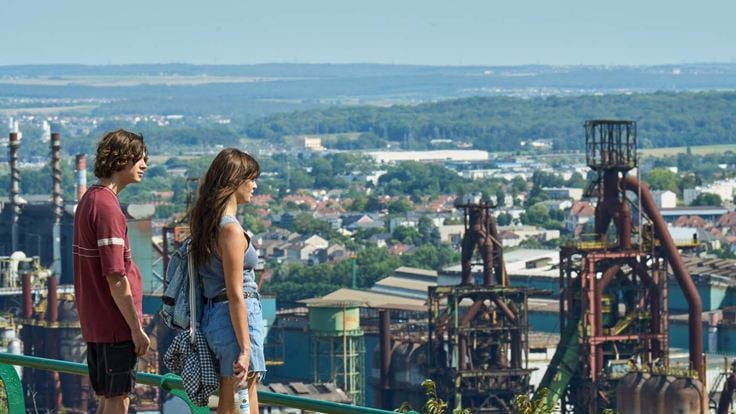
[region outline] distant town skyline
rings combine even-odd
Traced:
[[[123,4],[89,0],[35,1],[9,0],[0,5],[0,12],[4,17],[0,32],[3,42],[0,65],[79,63],[92,65],[154,63],[233,64],[280,63],[373,63],[427,65],[508,65],[535,64],[564,65],[641,65],[710,62],[736,62],[736,27],[732,20],[736,13],[736,2],[725,0],[698,2],[683,0],[618,1],[614,2],[520,0],[515,2],[476,0],[453,2],[434,0],[416,0],[355,2],[336,0],[252,2],[241,0],[225,0],[209,3],[186,0],[127,1]]]

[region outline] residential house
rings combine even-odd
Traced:
[[[329,246],[329,242],[323,238],[317,235],[304,235],[290,242],[288,246],[286,246],[286,260],[290,262],[298,262],[305,263],[309,261],[311,255],[318,249],[325,249]]]
[[[583,194],[583,188],[561,187],[543,187],[542,190],[548,195],[550,199],[557,200],[568,200],[581,201]]]
[[[667,190],[657,190],[651,192],[654,199],[656,205],[658,209],[667,208],[673,208],[677,206],[677,196],[674,192]]]
[[[572,206],[568,212],[565,219],[565,228],[569,233],[578,234],[581,232],[583,226],[588,223],[594,221],[595,213],[595,209],[590,203],[582,201],[577,201]]]
[[[384,228],[384,222],[380,216],[376,214],[361,213],[361,214],[342,215],[342,226],[351,231],[355,231],[359,229],[380,228]]]
[[[375,234],[368,239],[368,242],[375,245],[375,246],[380,248],[384,248],[388,246],[388,241],[392,239],[392,234],[390,233],[377,233],[379,234]]]

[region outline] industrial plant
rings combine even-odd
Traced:
[[[279,297],[263,297],[268,373],[263,390],[393,410],[405,403],[420,410],[426,398],[420,386],[425,379],[433,380],[450,410],[463,407],[474,413],[514,413],[518,395],[544,401],[560,413],[600,413],[607,409],[620,413],[729,413],[736,379],[730,359],[722,359],[736,339],[736,271],[736,263],[703,259],[692,254],[699,246],[698,238],[674,238],[639,170],[637,126],[632,120],[592,120],[584,123],[585,160],[593,178],[584,192],[594,206],[593,233],[577,234],[550,256],[540,252],[504,252],[492,200],[475,193],[458,197],[453,206],[462,214],[461,263],[433,270],[402,267],[367,291],[346,287],[287,308],[279,307]],[[86,191],[86,157],[82,153],[75,158],[75,200],[62,200],[59,133],[50,134],[52,180],[51,197],[28,197],[20,194],[19,136],[9,134],[10,196],[0,203],[0,347],[2,351],[82,363],[86,362],[72,287],[72,227],[75,203]],[[139,371],[164,374],[162,355],[177,332],[165,327],[158,314],[168,256],[189,235],[186,221],[171,223],[163,228],[159,243],[154,242],[153,205],[122,205],[127,218],[133,256],[143,275],[145,327],[152,339],[151,350],[140,360]],[[25,368],[21,371],[27,405],[58,412],[85,413],[94,410],[94,394],[86,377]],[[138,386],[133,403],[135,412],[180,412],[177,398],[156,387]]]

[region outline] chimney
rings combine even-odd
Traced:
[[[87,165],[86,154],[77,154],[75,161],[75,202],[79,203],[79,201],[85,193],[87,189]]]
[[[63,211],[63,205],[61,183],[62,178],[61,171],[61,163],[60,165],[61,155],[60,153],[61,145],[60,133],[51,133],[51,147],[52,169],[52,201],[54,208],[54,223],[56,224],[60,223]]]
[[[11,253],[17,250],[19,246],[18,241],[19,232],[18,225],[21,210],[20,195],[20,172],[18,166],[18,151],[20,144],[19,136],[17,132],[11,132],[9,136],[9,160],[11,173],[10,188],[11,220]]]

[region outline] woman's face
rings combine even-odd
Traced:
[[[246,204],[250,203],[254,192],[257,187],[256,179],[247,179],[239,186],[235,193],[237,202],[239,204]]]

